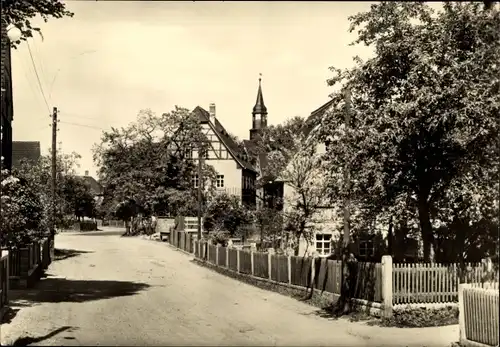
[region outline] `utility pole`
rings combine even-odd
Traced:
[[[52,172],[51,183],[51,200],[50,227],[50,231],[52,243],[54,239],[56,226],[55,227],[56,215],[56,191],[57,169],[57,125],[58,121],[57,116],[58,112],[57,107],[54,106],[52,116],[52,144],[51,153],[52,151],[51,160],[51,168]]]

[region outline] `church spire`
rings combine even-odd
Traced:
[[[255,106],[253,108],[253,114],[267,115],[267,109],[264,103],[263,95],[261,86],[262,74],[259,74],[259,84],[256,102]]]
[[[267,109],[265,105],[261,86],[262,74],[259,74],[259,84],[256,102],[255,106],[253,107],[252,116],[252,128],[250,131],[250,140],[254,139],[257,133],[262,129],[267,127]]]

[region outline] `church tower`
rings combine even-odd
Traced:
[[[264,103],[261,84],[261,77],[259,77],[259,84],[256,102],[255,106],[253,107],[252,118],[252,127],[250,130],[250,140],[254,140],[258,135],[261,130],[267,127],[267,109]]]

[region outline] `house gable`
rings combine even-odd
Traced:
[[[239,169],[246,169],[256,173],[257,171],[250,158],[245,152],[231,137],[222,125],[216,118],[212,121],[208,112],[199,106],[198,106],[191,112],[200,120],[206,140],[210,142],[209,156],[212,156],[216,159],[223,160],[231,159],[235,161]],[[177,146],[174,134],[174,139],[170,146],[170,150],[176,150]],[[196,155],[196,150],[193,151]]]

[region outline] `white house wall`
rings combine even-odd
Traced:
[[[208,153],[208,159],[205,159],[205,163],[213,167],[219,175],[224,175],[224,188],[218,188],[217,190],[221,192],[223,191],[233,195],[241,196],[242,182],[242,171],[225,146],[218,138],[208,124],[203,125],[204,133],[211,142]],[[216,150],[221,148],[225,149],[222,154],[218,150],[219,158],[214,151],[214,146]],[[197,159],[198,155],[197,151],[193,151],[192,159]]]

